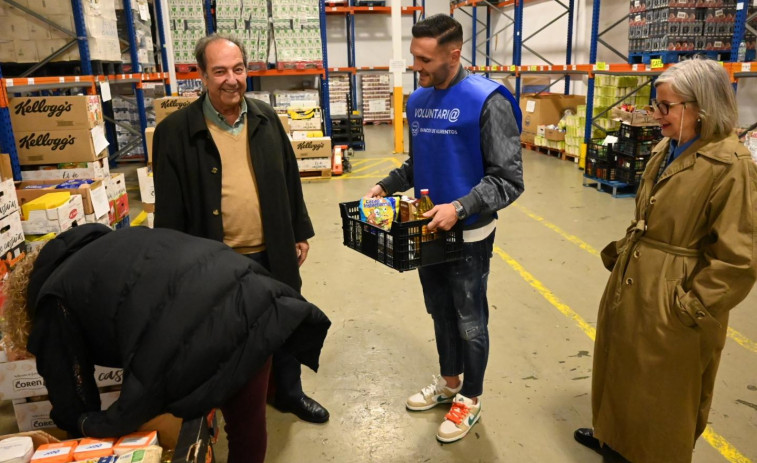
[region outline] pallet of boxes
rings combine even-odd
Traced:
[[[289,135],[293,150],[297,159],[298,166],[301,178],[330,178],[332,174],[332,152],[331,137],[324,137],[322,111],[319,105],[318,92],[307,91],[276,91],[274,96],[277,110],[282,117],[282,122]]]
[[[85,223],[100,223],[116,228],[129,225],[129,209],[124,174],[110,174],[107,156],[108,152],[101,104],[98,96],[16,97],[9,99],[10,116],[21,170],[21,181],[16,183],[16,192],[22,212],[22,226],[27,242],[33,245],[43,242],[72,227]]]
[[[143,210],[146,214],[146,226],[153,228],[155,199],[152,166],[152,146],[155,127],[146,127],[144,136],[147,149],[147,166],[137,169],[137,173]],[[197,96],[170,96],[166,97],[154,99],[155,119],[156,126],[158,124],[170,114],[189,105],[197,99]]]

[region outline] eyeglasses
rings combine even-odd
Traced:
[[[685,105],[688,103],[695,103],[695,101],[687,101],[671,103],[661,102],[655,99],[651,99],[651,106],[647,106],[646,108],[649,113],[651,113],[655,110],[659,111],[663,115],[668,115],[671,107],[678,105]]]

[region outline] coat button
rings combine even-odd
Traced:
[[[634,251],[633,256],[635,258],[639,258],[640,256],[640,252],[638,249]]]
[[[701,319],[705,318],[706,317],[706,313],[704,311],[700,310],[699,310],[695,312],[695,314],[696,318]]]
[[[633,283],[633,279],[631,278],[627,278],[626,280],[626,284],[628,285],[632,285]]]
[[[217,167],[213,167],[211,170],[212,175],[213,174],[216,174],[218,172],[218,168]]]
[[[218,209],[216,209],[212,211],[213,215],[218,216],[220,213]]]
[[[656,202],[656,196],[655,198],[654,196],[650,198],[649,203],[651,204],[655,204]]]

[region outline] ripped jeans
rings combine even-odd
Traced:
[[[418,268],[427,311],[433,318],[441,375],[447,376],[465,375],[461,394],[469,398],[481,395],[483,391],[483,382],[489,351],[487,284],[495,232],[484,240],[463,244],[463,259],[453,262]]]

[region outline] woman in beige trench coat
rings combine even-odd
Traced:
[[[664,72],[656,81],[657,100],[653,100],[654,116],[661,126],[664,139],[656,146],[644,172],[636,199],[635,217],[624,238],[607,246],[602,253],[603,264],[612,272],[600,304],[595,345],[592,388],[593,429],[583,428],[575,431],[576,440],[597,450],[602,442],[633,463],[690,463],[694,444],[706,427],[717,369],[726,337],[729,311],[748,295],[757,277],[757,167],[733,131],[737,118],[735,96],[725,69],[713,60],[694,59],[679,63]]]

